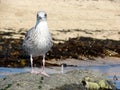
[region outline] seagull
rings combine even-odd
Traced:
[[[48,28],[47,21],[47,16],[46,12],[42,11],[38,11],[37,14],[37,20],[35,26],[33,27],[27,32],[23,41],[22,48],[23,46],[24,52],[25,50],[30,57],[31,67],[31,73],[37,74],[40,73],[48,77],[50,76],[45,72],[45,57],[46,53],[50,50],[53,44],[51,35]],[[42,62],[43,63],[42,70],[41,72],[35,71],[33,68],[33,57],[37,57],[35,56],[41,56],[43,57]]]

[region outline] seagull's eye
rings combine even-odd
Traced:
[[[37,18],[41,19],[41,15],[40,17],[37,13]]]
[[[47,17],[47,14],[45,14],[45,17]]]

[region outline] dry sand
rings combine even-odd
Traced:
[[[61,40],[67,40],[70,38],[79,36],[90,37],[101,39],[109,39],[120,40],[120,1],[118,0],[1,0],[0,5],[0,31],[5,31],[5,29],[13,28],[13,32],[16,32],[17,29],[17,32],[20,28],[24,28],[25,29],[24,32],[30,28],[35,25],[36,19],[36,12],[39,11],[43,10],[47,12],[48,16],[48,24],[53,37],[56,39]],[[77,29],[79,30],[74,30]]]

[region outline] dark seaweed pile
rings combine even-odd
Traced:
[[[56,59],[56,60],[59,59],[73,58],[77,59],[82,60],[86,58],[89,59],[94,60],[95,57],[102,57],[109,56],[120,57],[120,41],[111,40],[107,39],[106,40],[96,39],[88,37],[79,37],[75,38],[71,38],[63,43],[54,44],[51,50],[47,53],[47,57],[46,58],[47,60]],[[22,39],[11,39],[13,38],[6,39],[2,37],[0,37],[0,66],[9,67],[19,67],[30,66],[29,56],[22,50]],[[36,64],[37,67],[37,63],[39,67],[38,61],[40,64],[40,61],[41,57],[36,57],[34,61]]]
[[[49,58],[53,58],[55,57],[56,59],[61,58],[69,58],[82,59],[81,57],[83,56],[89,58],[89,59],[100,56],[101,57],[110,56],[114,56],[119,57],[120,55],[120,41],[116,41],[107,39],[106,40],[96,39],[88,37],[79,37],[75,38],[71,38],[67,41],[63,42],[65,43],[54,44],[54,45],[51,51],[50,52]]]

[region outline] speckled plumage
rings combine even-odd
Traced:
[[[47,14],[45,12],[41,11],[42,12],[38,12],[37,15],[37,20],[35,26],[32,28],[27,32],[23,41],[23,45],[22,45],[24,50],[31,56],[31,58],[35,56],[43,56],[43,59],[45,59],[45,54],[49,51],[53,44],[52,41],[51,34],[49,32],[47,22]],[[32,59],[31,61],[31,65],[33,68],[32,63]]]
[[[26,33],[25,38],[23,42],[23,48],[30,56],[32,53],[32,56],[38,56],[46,54],[46,51],[47,53],[50,49],[52,45],[52,41],[51,34],[49,33],[47,24],[46,20],[41,21],[43,20],[41,20],[37,25],[37,26],[32,28]],[[39,13],[41,13],[40,11]]]

